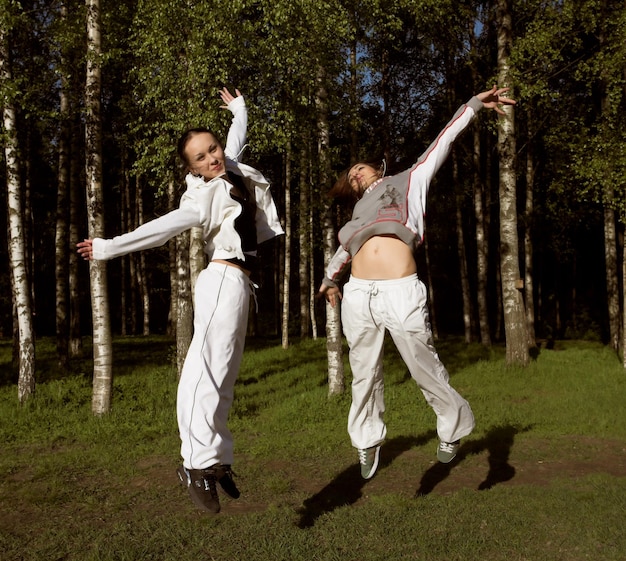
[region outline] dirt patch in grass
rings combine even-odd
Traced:
[[[545,486],[558,479],[571,478],[579,479],[592,474],[605,474],[617,477],[626,477],[626,442],[578,437],[564,437],[557,440],[542,440],[532,439],[509,446],[505,437],[499,445],[483,446],[480,441],[470,441],[463,444],[456,459],[448,465],[435,461],[434,446],[409,447],[407,439],[390,440],[382,447],[379,469],[373,478],[366,481],[361,478],[355,452],[354,463],[339,465],[334,471],[325,466],[291,464],[288,460],[277,458],[264,467],[264,473],[286,478],[290,492],[276,493],[264,499],[263,492],[246,472],[245,461],[240,460],[235,469],[241,475],[236,479],[243,495],[237,500],[231,500],[226,497],[222,500],[222,514],[233,515],[263,511],[268,505],[294,501],[293,507],[301,514],[304,526],[323,513],[350,504],[357,506],[366,502],[371,496],[395,493],[409,497],[417,497],[431,494],[451,494],[463,489],[481,491],[501,485],[522,485]],[[166,488],[179,483],[170,459],[156,457],[143,460],[140,466],[141,474],[130,483],[137,488],[150,484]],[[180,487],[176,509],[194,510],[184,490]]]
[[[353,460],[344,455],[335,467],[313,462],[307,465],[291,463],[288,459],[277,458],[260,468],[238,457],[235,470],[239,475],[236,480],[242,493],[240,500],[232,500],[222,494],[222,515],[239,515],[264,511],[270,505],[290,506],[298,513],[300,527],[312,526],[319,516],[347,505],[361,506],[376,495],[395,494],[411,498],[434,494],[450,494],[463,490],[481,491],[498,486],[530,485],[545,486],[558,479],[571,478],[578,479],[593,474],[606,474],[616,477],[626,477],[626,444],[622,441],[574,437],[541,440],[529,438],[512,443],[512,439],[501,433],[481,441],[468,439],[462,446],[456,459],[449,464],[437,463],[435,456],[436,440],[431,433],[420,439],[397,438],[389,440],[383,445],[378,471],[372,479],[366,481],[361,478],[355,452]],[[70,481],[76,501],[56,505],[55,516],[71,524],[80,512],[90,518],[90,511],[98,512],[88,497],[97,497],[105,506],[100,521],[105,523],[108,516],[114,517],[124,508],[140,509],[156,516],[176,515],[194,517],[199,513],[178,480],[171,457],[153,456],[139,460],[132,478],[126,479],[107,473],[96,477],[92,475]],[[25,500],[0,511],[0,528],[17,528],[22,523],[37,527],[39,520],[51,514],[34,502]],[[45,492],[45,483],[40,480],[30,481],[32,475],[27,469],[10,475],[4,481],[9,486],[43,486],[40,492]],[[259,485],[252,473],[253,469],[286,484],[275,491],[265,484]]]

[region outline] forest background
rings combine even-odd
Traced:
[[[619,349],[621,333],[622,237],[626,191],[625,108],[626,92],[626,6],[614,0],[456,2],[436,0],[294,1],[234,0],[218,8],[211,2],[158,0],[100,1],[101,71],[102,212],[106,237],[120,234],[177,206],[184,185],[175,153],[176,138],[190,126],[208,126],[225,139],[231,115],[220,108],[218,88],[241,89],[249,109],[249,145],[243,159],[268,177],[288,234],[262,248],[258,315],[253,313],[250,334],[308,337],[324,333],[324,308],[314,298],[329,250],[346,215],[324,196],[338,174],[357,158],[384,156],[390,174],[410,166],[428,145],[460,104],[496,83],[502,64],[499,42],[504,12],[510,22],[510,49],[506,59],[511,97],[515,97],[515,180],[521,280],[532,341],[569,337],[594,338]],[[85,87],[87,60],[86,7],[83,2],[1,0],[3,143],[5,147],[0,178],[1,197],[10,201],[6,107],[14,109],[27,274],[36,336],[56,336],[61,360],[78,351],[81,337],[90,333],[89,272],[75,257],[75,242],[87,236]],[[434,335],[463,332],[467,341],[480,340],[486,345],[504,339],[500,268],[499,200],[501,185],[496,117],[484,111],[461,139],[433,183],[429,197],[426,242],[418,252],[419,273],[429,287]],[[176,330],[177,244],[111,261],[107,266],[112,331],[121,334],[171,333]],[[16,332],[15,289],[0,293],[0,337],[12,337]],[[11,285],[7,212],[0,215],[0,286]]]

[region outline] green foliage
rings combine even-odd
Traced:
[[[104,183],[107,227],[111,234],[122,232],[118,210],[120,185],[137,177],[158,197],[172,179],[181,180],[175,154],[176,138],[190,126],[208,125],[224,139],[231,115],[220,108],[219,87],[239,88],[246,97],[250,113],[247,161],[265,173],[273,184],[281,216],[289,214],[302,225],[308,217],[298,217],[298,186],[292,185],[292,208],[285,208],[281,198],[287,157],[291,159],[292,177],[310,182],[315,244],[320,241],[319,209],[333,176],[320,182],[317,95],[324,86],[329,114],[331,168],[342,171],[354,158],[386,154],[390,172],[411,164],[434,137],[455,107],[488,85],[496,74],[494,1],[378,0],[339,2],[312,0],[234,0],[226,6],[188,0],[124,0],[102,4],[103,64]],[[597,230],[603,205],[611,207],[626,221],[626,135],[623,62],[626,57],[626,14],[619,0],[519,0],[512,3],[514,32],[511,72],[517,105],[520,192],[524,185],[524,158],[532,155],[535,166],[534,216],[526,218],[537,242],[536,286],[553,297],[541,273],[555,262],[567,267],[586,256],[580,252],[580,241]],[[29,165],[23,168],[33,192],[33,228],[35,239],[35,272],[40,332],[51,333],[54,317],[52,302],[54,217],[60,127],[59,92],[64,77],[69,87],[78,183],[83,165],[81,120],[85,57],[83,1],[3,0],[0,18],[10,33],[13,80],[0,84],[2,95],[16,101],[21,144]],[[434,285],[449,284],[457,291],[456,256],[448,220],[455,203],[448,163],[439,174],[429,200],[429,232],[434,250],[431,257]],[[484,113],[478,121],[482,136],[481,174],[492,209],[497,199],[497,159],[494,148],[495,118]],[[468,195],[473,177],[471,134],[457,141],[459,191]],[[473,228],[471,199],[464,197],[465,226]],[[3,323],[10,326],[11,306],[0,300]],[[61,5],[67,5],[67,18],[60,18]],[[490,220],[491,233],[497,232],[497,220]],[[321,275],[318,254],[315,275]],[[562,278],[574,277],[567,269]]]

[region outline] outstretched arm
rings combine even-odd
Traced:
[[[137,251],[158,247],[164,244],[173,237],[190,228],[201,225],[200,213],[196,205],[191,202],[187,202],[166,214],[145,223],[132,231],[110,239],[96,238],[83,240],[77,244],[77,251],[84,260],[107,260]]]
[[[239,156],[245,145],[247,133],[247,109],[245,103],[244,98],[238,89],[235,89],[236,96],[232,95],[226,87],[219,91],[221,98],[224,104],[220,107],[228,110],[233,113],[233,117],[224,149],[226,156],[233,160],[237,161]]]

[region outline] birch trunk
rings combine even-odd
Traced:
[[[120,334],[125,337],[128,333],[128,294],[129,276],[128,272],[129,266],[129,255],[120,257]],[[131,208],[130,183],[130,174],[125,165],[123,159],[122,166],[124,171],[123,176],[123,183],[121,191],[121,207],[120,211],[121,227],[121,231],[128,232],[133,229],[131,222],[129,209]]]
[[[534,209],[534,185],[535,169],[532,151],[529,144],[528,148],[526,166],[526,193],[525,216],[524,243],[524,257],[525,261],[524,280],[525,278],[524,286],[529,347],[536,347],[535,324],[534,282],[533,259],[532,226]]]
[[[27,258],[20,178],[18,154],[18,140],[15,110],[12,100],[4,96],[0,101],[2,106],[5,137],[4,145],[7,191],[7,201],[9,244],[9,255],[12,285],[12,297],[17,321],[18,394],[19,403],[23,403],[35,393],[35,342],[30,287],[27,272]],[[3,21],[0,25],[0,81],[6,84],[13,80],[9,63],[9,53],[8,32]]]
[[[610,335],[610,345],[615,351],[619,350],[620,309],[618,279],[617,248],[617,242],[615,218],[615,213],[611,207],[605,203],[604,210],[604,245],[606,276],[607,300]],[[613,197],[612,191],[607,197]]]
[[[79,135],[77,122],[78,118],[74,116],[72,120],[70,143],[70,168],[69,207],[70,222],[69,231],[69,246],[73,249],[80,240],[78,221],[81,215],[82,203],[80,194],[82,188],[79,180],[81,164],[78,158],[78,141]],[[69,254],[69,291],[70,311],[69,346],[70,358],[82,356],[81,316],[80,311],[80,295],[82,287],[78,280],[79,260],[77,252],[72,250]]]
[[[188,254],[189,264],[189,273],[191,292],[191,302],[193,306],[193,296],[195,293],[195,288],[196,282],[202,270],[206,268],[206,255],[204,251],[204,241],[202,228],[198,227],[190,229]]]
[[[425,236],[423,243],[426,266],[427,284],[428,288],[429,314],[429,319],[431,330],[434,340],[438,340],[439,338],[437,315],[435,307],[435,296],[436,294],[432,277],[430,263],[430,253],[429,249],[428,236]]]
[[[89,238],[104,237],[104,228],[102,189],[102,132],[100,96],[101,90],[101,45],[99,0],[86,0],[87,16],[87,66],[85,90],[85,137],[86,159],[86,192]],[[96,416],[110,412],[113,380],[112,369],[112,350],[106,268],[104,261],[90,261],[91,301],[93,329],[93,360],[94,364],[93,381],[92,411]]]
[[[342,334],[340,316],[340,303],[333,307],[326,303],[326,327],[328,366],[329,395],[341,394],[345,390],[342,344]],[[330,183],[331,165],[329,152],[330,142],[330,136],[328,118],[327,94],[324,83],[326,77],[324,70],[321,66],[318,70],[318,88],[316,96],[318,147],[320,166],[320,185],[324,187]],[[324,266],[327,266],[335,251],[335,234],[330,207],[326,207],[324,214],[323,232],[324,246]]]
[[[481,343],[486,347],[491,347],[491,338],[489,324],[487,289],[488,271],[488,246],[486,230],[484,196],[480,170],[481,170],[480,133],[477,126],[474,130],[473,149],[474,170],[473,189],[476,247],[477,251],[477,301],[480,337]]]
[[[137,279],[142,307],[142,332],[144,336],[150,335],[150,312],[149,291],[147,274],[147,270],[144,252],[140,252],[137,257]],[[143,225],[144,221],[143,188],[143,183],[140,176],[136,176],[137,226]]]
[[[56,341],[57,355],[59,366],[64,369],[69,366],[69,308],[68,304],[69,288],[69,221],[69,187],[70,165],[69,146],[70,128],[68,80],[66,75],[62,72],[61,79],[60,104],[60,131],[58,149],[58,178],[56,214],[55,247],[55,269]],[[65,19],[67,12],[67,6],[61,6],[61,17]],[[63,59],[61,65],[62,69],[65,65]]]
[[[340,318],[341,302],[339,299],[334,308],[327,301],[326,306],[326,330],[327,344],[328,378],[329,385],[328,392],[329,396],[344,393],[345,387],[343,361],[342,336],[342,328]],[[325,214],[325,218],[323,226],[324,250],[324,261],[326,267],[335,252],[335,230],[332,223],[330,208]]]
[[[290,206],[291,208],[291,191],[290,187],[291,181],[291,142],[288,142],[286,151],[284,196],[285,198],[285,219],[284,260],[283,293],[281,327],[282,337],[281,335],[282,348],[286,350],[289,346],[289,319],[290,297],[291,254],[291,248],[292,228]]]
[[[191,230],[181,234],[176,237],[177,279],[177,295],[176,318],[177,369],[179,378],[180,377],[186,355],[190,345],[193,333],[193,311],[189,251],[191,234]]]
[[[469,344],[472,338],[472,324],[471,303],[468,268],[467,261],[467,252],[464,238],[462,208],[462,195],[457,192],[455,199],[456,205],[456,223],[457,245],[457,253],[459,265],[461,285],[463,309],[463,318],[465,342]],[[456,152],[454,150],[452,155],[453,175],[453,184],[455,187],[459,185],[458,168],[458,160]]]
[[[528,339],[524,306],[521,289],[523,283],[520,277],[518,234],[517,230],[516,175],[515,171],[516,155],[515,127],[513,106],[504,106],[505,116],[498,118],[498,152],[500,161],[499,182],[500,222],[500,253],[502,292],[506,345],[506,364],[527,366],[529,360]],[[509,58],[512,42],[512,20],[509,0],[497,0],[498,83],[501,88],[510,83]]]
[[[168,242],[169,267],[170,285],[170,307],[168,317],[167,335],[176,335],[177,310],[178,304],[178,282],[177,259],[177,239],[175,238]],[[168,199],[168,209],[173,210],[175,203],[175,185],[174,181],[170,179],[168,183],[167,195]]]
[[[309,277],[310,281],[309,286],[310,293],[309,298],[309,311],[311,322],[311,335],[314,340],[317,340],[318,336],[317,320],[315,310],[316,292],[317,288],[314,283],[315,275],[315,269],[314,252],[311,250],[309,262]],[[310,213],[308,218],[309,222],[309,226],[308,230],[309,234],[309,244],[312,249],[314,247],[313,232],[313,213]]]
[[[312,289],[314,285],[309,274],[312,251],[311,239],[309,230],[310,198],[309,168],[307,164],[310,155],[307,150],[303,150],[300,161],[300,181],[299,215],[298,242],[299,249],[298,256],[299,298],[300,304],[300,336],[304,338],[309,336],[309,327],[311,323],[312,310],[311,306],[314,293]]]
[[[491,348],[491,340],[487,289],[488,283],[488,242],[486,232],[488,232],[488,225],[485,208],[489,208],[485,200],[485,183],[482,179],[481,150],[481,138],[479,126],[473,126],[473,149],[472,153],[473,167],[473,195],[475,230],[476,246],[476,298],[480,340],[483,346]],[[475,29],[475,22],[468,20],[470,49],[472,57],[476,57],[477,53]],[[477,91],[480,80],[477,65],[471,64],[473,90]]]

